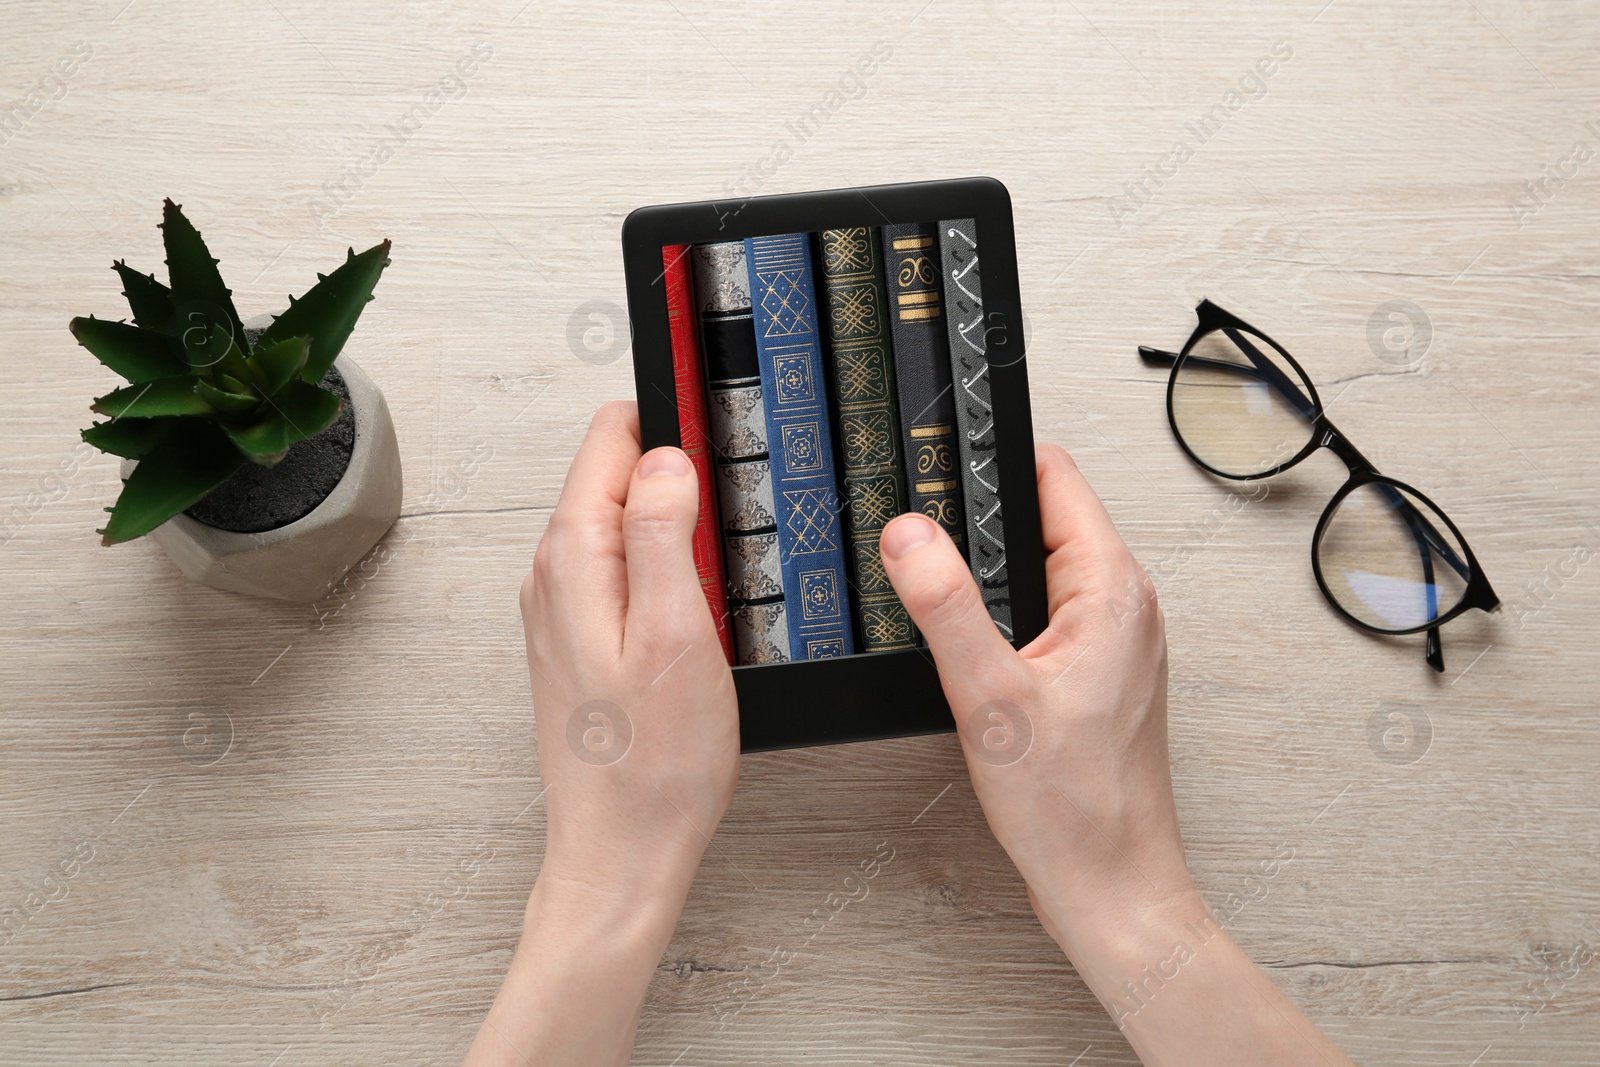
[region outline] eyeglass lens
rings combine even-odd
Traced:
[[[1423,627],[1456,607],[1464,597],[1470,573],[1465,551],[1443,518],[1425,502],[1400,487],[1383,482],[1367,482],[1345,495],[1330,517],[1314,550],[1325,582],[1335,601],[1356,619],[1376,629],[1398,631]]]
[[[1271,344],[1244,331],[1233,328],[1213,331],[1201,337],[1176,367],[1170,390],[1173,424],[1191,452],[1216,471],[1237,477],[1256,476],[1275,469],[1300,452],[1310,439],[1315,411],[1308,384]]]

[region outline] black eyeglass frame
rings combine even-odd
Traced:
[[[1500,602],[1466,539],[1443,509],[1415,487],[1380,473],[1327,417],[1311,377],[1282,345],[1242,319],[1205,298],[1196,308],[1198,323],[1181,350],[1175,353],[1140,345],[1139,353],[1147,363],[1172,366],[1165,399],[1169,425],[1179,446],[1198,465],[1216,476],[1239,481],[1254,481],[1280,474],[1325,446],[1344,462],[1350,475],[1324,508],[1312,536],[1311,558],[1314,577],[1327,602],[1345,619],[1368,632],[1396,636],[1427,632],[1426,660],[1439,673],[1444,669],[1439,627],[1469,610],[1498,611]],[[1341,503],[1354,491],[1366,485],[1386,486],[1401,491],[1402,510],[1421,546],[1436,549],[1459,572],[1464,562],[1466,583],[1461,599],[1452,608],[1423,624],[1399,629],[1375,626],[1357,617],[1338,601],[1324,575],[1320,561],[1320,545],[1331,520]],[[1225,472],[1204,461],[1185,440],[1174,414],[1174,394],[1179,373],[1192,356],[1193,348],[1209,334],[1228,330],[1241,331],[1269,345],[1300,376],[1298,384],[1245,344],[1239,347],[1257,364],[1256,370],[1310,421],[1308,442],[1293,456],[1269,470],[1248,474]],[[1465,555],[1465,561],[1450,561],[1454,553],[1425,516],[1405,501],[1405,493],[1424,503],[1443,521]],[[1426,582],[1434,589],[1431,552],[1422,551]],[[1230,370],[1245,370],[1241,365],[1204,360]],[[1298,387],[1303,383],[1309,398]]]

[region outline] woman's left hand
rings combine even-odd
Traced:
[[[520,595],[549,828],[544,859],[525,914],[523,935],[505,982],[467,1057],[467,1064],[626,1064],[644,993],[674,929],[704,850],[730,801],[739,770],[738,706],[731,674],[693,561],[692,540],[699,504],[697,473],[682,450],[663,446],[642,456],[636,406],[614,402],[599,410],[570,470]]]
[[[730,801],[737,777],[739,748],[737,705],[732,679],[695,566],[691,544],[698,511],[698,480],[688,457],[678,448],[662,447],[642,456],[635,404],[611,403],[599,410],[577,455],[520,594],[550,828],[541,876],[611,890],[674,873],[685,891],[710,837]]]

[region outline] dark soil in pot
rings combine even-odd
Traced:
[[[340,418],[324,432],[291,446],[282,460],[270,469],[250,462],[185,513],[205,525],[234,532],[253,533],[276,529],[303,518],[324,501],[347,471],[355,443],[355,420],[348,387],[337,369],[331,367],[321,384],[343,398],[346,404]]]

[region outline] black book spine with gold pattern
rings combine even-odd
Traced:
[[[891,518],[907,510],[907,495],[899,429],[880,238],[875,227],[826,230],[819,235],[821,278],[840,456],[840,478],[843,490],[860,645],[865,652],[916,647],[917,636],[913,623],[887,578],[879,550],[880,532]]]
[[[911,508],[929,516],[945,529],[965,558],[968,553],[960,479],[956,469],[955,409],[948,338],[946,331],[936,223],[890,224],[881,229],[887,293],[889,302],[894,371]]]
[[[709,404],[708,411],[736,656],[739,665],[789,661],[791,654],[783,589],[765,408],[759,367],[744,242],[733,242],[694,246],[691,255]]]
[[[955,405],[959,467],[963,490],[970,566],[989,616],[1009,641],[1013,635],[1000,486],[996,461],[996,444],[990,387],[975,219],[941,220],[940,243]]]

